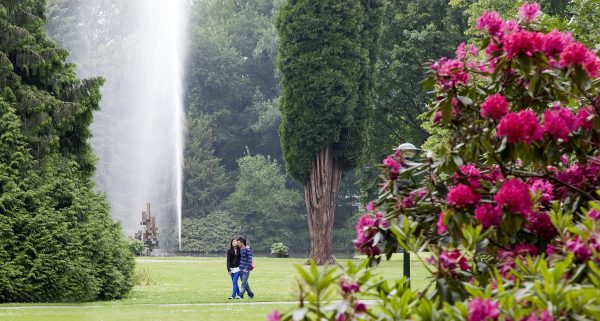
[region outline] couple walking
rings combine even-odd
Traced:
[[[239,238],[230,240],[230,248],[227,253],[227,270],[231,277],[233,286],[232,294],[228,299],[234,299],[243,298],[245,293],[247,292],[249,298],[253,298],[254,294],[251,290],[248,281],[250,273],[253,268],[252,251],[247,244],[246,239],[240,236]],[[238,280],[241,279],[241,287],[238,286]]]

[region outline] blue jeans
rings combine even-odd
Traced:
[[[241,294],[242,298],[243,296],[247,291],[249,297],[252,298],[254,297],[254,293],[252,292],[248,283],[248,279],[251,271],[245,272],[242,271],[241,274],[242,281],[241,290]]]
[[[231,293],[231,298],[235,298],[237,294],[237,296],[241,296],[240,290],[238,285],[238,281],[240,274],[240,272],[235,272],[237,273],[232,273],[231,275],[233,286],[232,295]]]

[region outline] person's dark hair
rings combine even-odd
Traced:
[[[246,239],[242,237],[238,237],[237,240],[246,246],[247,245],[246,240]]]
[[[232,244],[233,241],[237,239],[231,239],[229,243],[230,247],[229,251],[234,252],[235,249],[234,248]]]

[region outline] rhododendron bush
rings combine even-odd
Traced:
[[[536,3],[524,3],[516,19],[505,21],[496,12],[485,12],[477,21],[476,28],[480,33],[473,45],[459,44],[454,58],[442,58],[432,64],[426,85],[436,93],[429,111],[432,123],[450,131],[448,151],[436,157],[428,153],[410,160],[398,150],[382,162],[381,190],[378,199],[369,204],[357,224],[356,247],[370,258],[362,265],[349,264],[341,268],[312,269],[302,272],[303,283],[301,308],[289,315],[271,314],[270,320],[586,320],[600,319],[600,193],[600,97],[599,60],[595,51],[577,42],[572,35],[555,30],[545,30],[538,20],[541,13]],[[371,279],[369,267],[401,249],[418,256],[431,274],[431,284],[417,293],[403,279],[394,282]]]

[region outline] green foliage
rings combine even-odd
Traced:
[[[280,166],[276,161],[262,155],[246,155],[238,160],[240,176],[235,185],[235,190],[227,200],[227,206],[231,212],[243,226],[242,233],[251,243],[254,250],[265,251],[276,241],[290,239],[296,230],[300,230],[305,227],[306,222],[301,209],[302,196],[297,190],[286,187],[286,176],[282,174]]]
[[[280,242],[276,243],[272,243],[270,250],[271,255],[275,255],[275,257],[281,258],[288,257],[289,255],[289,248],[284,243]]]
[[[205,254],[216,253],[222,253],[226,250],[231,239],[241,235],[242,231],[242,224],[239,217],[231,214],[223,210],[216,210],[201,218],[194,217],[182,219],[182,251],[187,252],[200,252]]]
[[[146,245],[140,240],[134,239],[128,241],[128,247],[132,254],[136,256],[140,256],[145,255],[148,249]]]
[[[79,80],[76,76],[74,66],[65,62],[67,53],[49,40],[44,29],[44,1],[9,1],[0,5],[0,101],[0,198],[0,302],[43,301],[79,301],[120,298],[132,288],[134,261],[122,236],[121,226],[112,222],[105,198],[95,192],[91,178],[94,170],[94,158],[88,142],[93,112],[99,107],[101,79]]]
[[[375,62],[376,55],[371,55],[377,48],[380,25],[367,19],[379,17],[376,13],[382,6],[381,1],[362,2],[355,0],[337,1],[330,0],[318,2],[302,1],[289,2],[282,7],[276,21],[280,42],[277,65],[281,74],[282,93],[280,103],[282,118],[280,134],[284,157],[288,173],[302,184],[309,175],[313,161],[318,151],[331,144],[334,149],[334,158],[341,168],[346,170],[354,167],[364,142],[363,134],[372,108],[372,66]]]
[[[189,58],[189,68],[186,78],[186,101],[187,115],[193,118],[206,116],[214,129],[215,141],[215,155],[221,159],[227,171],[233,171],[237,168],[236,160],[244,155],[246,145],[258,153],[269,155],[280,161],[281,153],[278,142],[277,129],[279,122],[279,114],[272,111],[279,93],[275,71],[275,56],[277,45],[277,36],[271,19],[277,11],[279,1],[267,0],[252,0],[230,1],[208,0],[193,2],[191,17],[191,46]]]
[[[363,193],[375,193],[378,175],[375,168],[367,164],[378,163],[386,156],[390,148],[404,142],[410,142],[419,147],[429,135],[421,126],[424,121],[420,115],[426,111],[427,103],[431,98],[431,94],[426,92],[421,84],[426,75],[425,64],[441,56],[449,56],[454,50],[457,44],[464,40],[464,33],[467,28],[467,23],[464,8],[454,8],[449,5],[447,0],[394,0],[388,2],[386,9],[382,12],[383,26],[381,45],[377,66],[376,92],[377,98],[373,118],[368,128],[369,134],[369,144],[366,146],[362,163],[366,168],[361,170],[359,185]]]
[[[182,209],[184,217],[204,217],[216,209],[220,202],[231,189],[225,170],[220,163],[220,159],[214,156],[214,149],[215,137],[209,122],[206,117],[199,117],[193,118],[189,117],[187,123],[187,134],[184,155],[184,175],[183,204]]]

